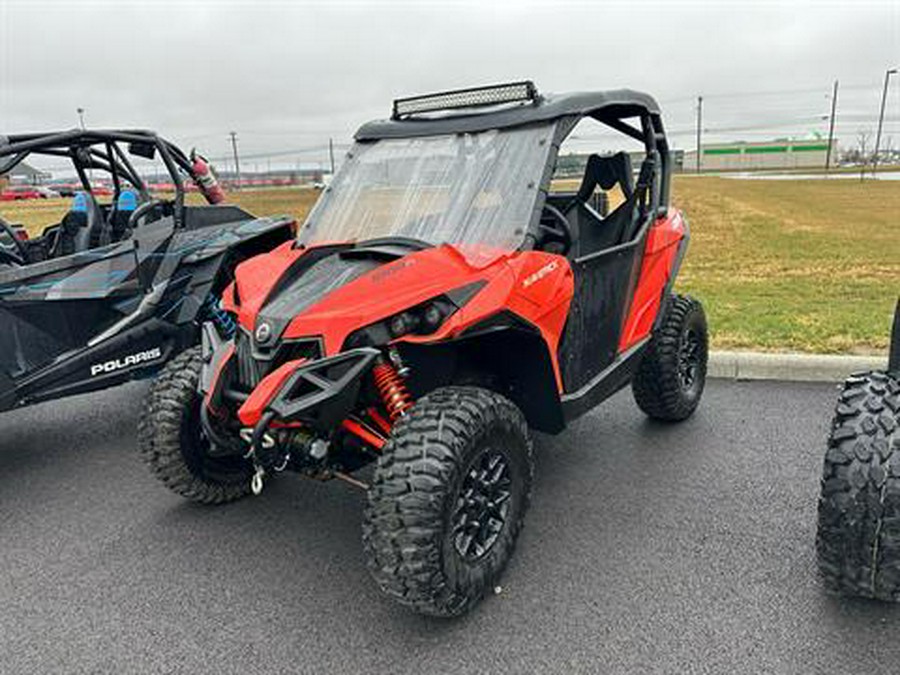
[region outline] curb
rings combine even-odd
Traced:
[[[886,356],[853,356],[719,351],[714,351],[709,354],[708,377],[741,380],[773,380],[819,382],[841,382],[853,372],[886,368],[887,360]]]

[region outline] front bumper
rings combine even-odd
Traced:
[[[326,436],[351,413],[356,405],[362,378],[372,366],[381,351],[370,347],[352,349],[333,356],[315,360],[301,359],[285,362],[263,377],[250,394],[245,397],[229,390],[236,362],[232,342],[221,339],[214,327],[205,324],[203,333],[204,365],[200,387],[208,408],[215,410],[219,408],[227,397],[239,402],[238,416],[243,426],[254,427],[264,418],[285,423],[301,423]]]

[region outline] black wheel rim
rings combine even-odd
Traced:
[[[465,561],[474,562],[485,556],[497,541],[506,524],[509,512],[512,490],[511,472],[507,456],[499,450],[488,448],[471,464],[459,490],[452,518],[452,541],[457,552]]]
[[[678,361],[678,372],[682,387],[686,392],[694,389],[698,382],[701,359],[701,341],[699,333],[692,328],[688,328],[683,335],[679,352]]]

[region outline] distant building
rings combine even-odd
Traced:
[[[565,153],[558,156],[554,178],[580,178],[584,174],[589,153]],[[673,171],[682,171],[682,167],[685,161],[685,151],[678,149],[670,150],[671,167]],[[645,157],[645,153],[641,151],[632,151],[627,153],[631,161],[633,172],[637,174]]]
[[[34,168],[24,162],[20,162],[9,172],[3,175],[11,184],[31,184],[35,185],[50,180],[52,174]]]
[[[702,145],[700,171],[813,168],[821,168],[825,166],[828,144],[827,140],[793,140],[782,139],[768,142],[740,142]],[[696,171],[697,159],[696,149],[684,152],[683,171]],[[833,140],[831,159],[833,166],[838,162],[837,141]]]

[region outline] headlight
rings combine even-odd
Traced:
[[[379,346],[406,335],[427,335],[436,331],[458,308],[446,296],[439,296],[430,300],[398,313],[376,323],[354,331],[347,339],[345,343],[345,348],[356,348],[364,346]]]
[[[444,321],[448,317],[458,309],[445,297],[442,296],[395,315],[388,320],[389,331],[392,337],[396,338],[408,334],[426,335],[435,332]]]
[[[479,281],[431,299],[365,327],[359,329],[350,334],[345,342],[344,349],[368,346],[380,346],[406,335],[428,335],[437,331],[441,325],[480,290],[486,283]]]

